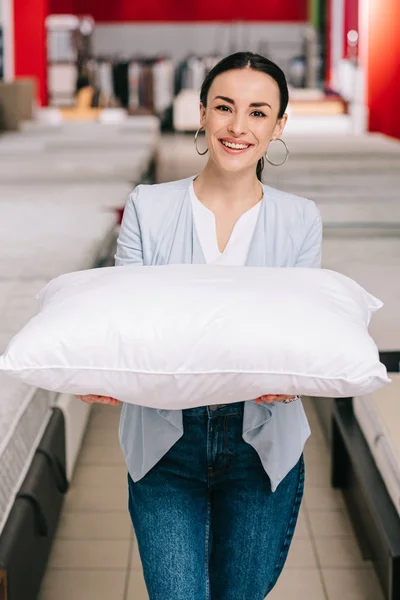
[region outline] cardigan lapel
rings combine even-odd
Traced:
[[[184,191],[181,202],[176,211],[166,225],[162,239],[153,259],[152,264],[156,265],[169,264],[203,264],[206,262],[198,236],[194,221],[189,189],[192,178],[188,182],[188,188]]]

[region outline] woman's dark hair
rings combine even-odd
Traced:
[[[203,82],[200,94],[200,100],[205,108],[207,105],[207,99],[209,90],[214,80],[218,75],[231,70],[249,68],[267,74],[275,80],[280,90],[280,107],[278,115],[279,119],[283,117],[287,107],[289,99],[288,88],[286,78],[282,70],[274,63],[261,55],[250,52],[237,52],[223,59],[218,63],[214,67],[208,74]],[[264,157],[258,161],[257,168],[257,178],[261,180],[264,164]]]

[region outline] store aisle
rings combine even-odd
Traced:
[[[59,529],[42,589],[41,600],[146,600],[146,594],[137,547],[127,511],[127,495],[126,472],[118,441],[118,428],[119,409],[94,405],[88,430],[70,491],[67,497]],[[276,600],[383,600],[376,576],[369,562],[362,559],[340,492],[330,489],[330,461],[328,449],[311,402],[305,398],[304,403],[312,430],[312,436],[306,444],[306,483],[305,496],[295,536],[282,577],[268,599]],[[196,156],[191,136],[166,136],[160,145],[158,179],[164,181],[181,178],[200,171],[205,158]],[[327,197],[335,191],[327,179],[325,200],[333,218],[340,214],[336,200]],[[311,190],[313,180],[309,177],[310,164],[307,172],[299,168],[298,175]],[[359,211],[350,201],[346,209],[348,218],[350,210]],[[365,204],[368,199],[363,195],[364,217],[367,218]],[[325,160],[325,166],[332,170],[332,162]],[[293,143],[300,148],[304,140],[298,140]],[[322,194],[320,184],[314,190]],[[290,168],[297,169],[295,160]],[[275,170],[274,177],[282,176]],[[382,209],[382,192],[379,200]],[[367,216],[372,221],[374,214]],[[297,192],[307,195],[304,190]],[[384,213],[380,210],[381,221]]]

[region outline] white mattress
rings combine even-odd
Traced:
[[[66,124],[61,127],[45,128],[35,124],[27,128],[21,133],[4,135],[0,139],[0,184],[12,183],[53,182],[101,181],[138,182],[146,170],[155,152],[159,137],[159,124],[145,118],[143,122],[138,118],[132,123],[129,118],[126,124],[114,125],[107,125],[96,123],[74,123]]]
[[[388,492],[400,516],[400,374],[390,374],[393,383],[372,395],[353,399],[354,412],[388,491]]]
[[[111,211],[125,205],[129,194],[132,190],[134,186],[126,182],[107,182],[105,181],[100,184],[97,182],[82,182],[78,183],[72,182],[67,185],[52,184],[47,182],[39,183],[33,185],[3,184],[0,180],[0,211],[2,202],[6,202],[14,205],[19,202],[30,204],[40,203],[71,206],[73,205],[86,206],[92,210],[96,208],[103,212]]]
[[[71,121],[56,125],[43,122],[39,119],[38,121],[24,121],[21,128],[22,135],[40,136],[54,134],[60,134],[65,137],[69,135],[91,135],[120,134],[145,131],[145,132],[158,134],[160,130],[160,121],[158,117],[151,115],[138,115],[129,117],[123,121],[115,123],[83,122],[75,122]]]
[[[2,353],[10,339],[37,311],[36,294],[49,279],[63,272],[91,267],[104,241],[114,232],[115,216],[111,213],[102,213],[72,205],[53,206],[39,203],[16,204],[0,202],[0,350]],[[2,375],[0,379],[0,533],[7,518],[18,490],[29,467],[35,450],[48,422],[55,399],[55,394],[32,388]]]
[[[49,279],[63,272],[87,268],[92,265],[104,240],[113,233],[115,220],[111,213],[82,212],[76,204],[73,210],[58,210],[38,211],[37,204],[27,205],[21,220],[21,205],[15,206],[9,205],[7,211],[4,204],[0,203],[0,302],[0,353],[2,353],[11,338],[37,311],[36,295]],[[42,390],[38,390],[1,375],[0,380],[0,534],[18,491],[29,467],[35,450],[49,420],[56,395]],[[84,411],[73,411],[68,427],[67,452],[75,461],[87,418]],[[69,468],[71,473],[74,462],[70,461]],[[63,406],[64,413],[68,413],[68,406]]]
[[[34,216],[31,212],[21,230],[21,238],[15,239],[15,233],[8,231],[6,225],[10,226],[10,213],[0,204],[0,212],[9,218],[0,222],[5,228],[0,235],[0,353],[2,353],[11,338],[37,311],[36,294],[50,278],[64,272],[91,266],[102,242],[114,228],[114,218],[109,214],[99,215],[91,211],[91,221],[88,214],[81,221],[78,210],[60,215],[60,219],[44,219],[43,223],[36,226]],[[56,402],[56,394],[36,389],[1,374],[0,381],[0,534],[8,516],[18,490],[27,472],[37,445],[43,434],[51,414],[51,406]],[[71,412],[69,404],[59,404],[67,418],[67,452],[69,459],[68,467],[71,474],[88,416],[84,409]],[[77,222],[75,236],[68,237],[67,233],[72,224],[67,216]],[[8,255],[4,254],[3,249],[7,249]],[[86,228],[81,224],[86,222]],[[49,238],[45,233],[51,233]],[[25,239],[26,244],[20,244]]]
[[[356,281],[372,294],[384,302],[383,308],[373,315],[370,326],[370,332],[380,351],[400,351],[400,320],[399,316],[400,296],[399,258],[400,254],[400,238],[394,238],[389,240],[379,239],[365,240],[365,244],[355,241],[348,241],[336,242],[331,245],[325,239],[323,254],[323,267],[340,272]]]
[[[52,396],[47,392],[33,388],[7,378],[0,374],[0,525],[0,534],[3,528],[14,501],[16,494],[26,475],[38,444],[44,432],[51,414]]]
[[[0,279],[38,279],[49,280],[63,273],[87,268],[93,265],[102,246],[114,236],[116,217],[112,211],[98,211],[89,206],[74,204],[59,205],[49,202],[24,202],[0,202]]]
[[[118,148],[126,150],[140,148],[155,149],[160,135],[158,129],[135,126],[126,127],[83,123],[77,126],[73,124],[59,128],[42,129],[34,127],[30,130],[24,132],[3,134],[0,139],[0,154],[24,155],[39,152],[44,152],[62,148],[83,150],[87,148],[96,151],[105,151],[109,149],[118,150]]]
[[[68,150],[28,155],[15,156],[7,155],[1,157],[0,166],[0,182],[16,184],[42,182],[66,182],[114,180],[120,182],[136,182],[141,178],[148,166],[152,153],[150,149],[141,147],[130,151],[111,151],[96,152],[89,149],[86,153],[72,149]]]
[[[26,474],[38,443],[44,431],[51,414],[50,408],[55,398],[55,394],[42,390],[38,390],[4,375],[0,373],[0,533],[7,518],[17,492]],[[11,336],[15,334],[37,311],[37,303],[35,299],[35,293],[43,284],[43,280],[20,281],[0,281],[0,353],[3,352]]]
[[[73,124],[55,128],[30,125],[21,133],[1,136],[0,144],[0,354],[4,350],[10,339],[37,311],[36,295],[49,280],[63,273],[92,267],[98,259],[107,252],[115,241],[116,209],[124,204],[132,187],[127,181],[137,181],[147,168],[158,138],[158,129],[153,121],[140,125],[129,120],[123,125]],[[71,478],[90,410],[88,406],[71,397],[35,389],[0,374],[0,534],[5,523],[17,492],[26,474],[37,446],[50,418],[52,405],[56,404],[64,413],[66,426],[67,476]]]

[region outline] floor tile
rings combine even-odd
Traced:
[[[304,507],[300,511],[295,531],[295,537],[298,538],[306,538],[310,537],[311,534],[306,514]]]
[[[124,571],[96,570],[95,571],[67,570],[69,571],[52,569],[47,571],[38,600],[124,600],[124,593],[126,574]]]
[[[313,511],[342,510],[345,508],[343,497],[340,491],[330,488],[325,488],[311,487],[306,484],[305,488],[304,499],[305,506],[309,512]]]
[[[318,559],[321,567],[330,568],[369,568],[372,566],[370,561],[365,561],[362,556],[357,542],[355,538],[350,536],[345,538],[336,538],[332,537],[326,538],[319,537],[315,538]]]
[[[127,593],[126,600],[148,600],[148,595],[142,573],[136,570],[130,570],[129,575],[128,591]],[[173,600],[171,599],[164,599],[167,600]]]
[[[93,404],[92,406],[91,415],[91,419],[100,415],[104,415],[108,417],[111,415],[120,414],[122,408],[122,404],[116,405],[118,406],[113,406],[102,404]]]
[[[117,412],[121,412],[122,404],[118,404],[118,406],[111,406],[108,404],[98,404],[94,403],[96,404],[92,404],[92,409],[90,412],[90,416],[101,414],[113,414]]]
[[[99,428],[95,426],[89,426],[85,436],[85,444],[88,445],[110,447],[119,447],[118,426],[113,426],[109,429],[103,428]]]
[[[337,511],[310,511],[309,514],[312,535],[315,537],[336,537],[353,535],[353,531],[350,519],[344,510]]]
[[[291,545],[286,563],[285,568],[317,568],[317,562],[312,543],[310,539],[300,538],[294,538]]]
[[[142,565],[140,557],[139,552],[138,546],[136,541],[136,539],[132,545],[132,551],[130,563],[130,569],[133,570],[138,571],[142,571]]]
[[[72,484],[73,486],[102,487],[110,487],[118,486],[127,488],[127,469],[123,466],[106,466],[94,465],[88,466],[78,465],[73,476]]]
[[[104,466],[114,465],[121,466],[125,466],[124,456],[120,447],[116,446],[109,447],[102,445],[98,446],[93,444],[88,444],[84,443],[78,460],[77,466],[93,465]]]
[[[374,571],[371,569],[352,570],[348,569],[323,569],[322,574],[328,594],[328,600],[384,600],[380,586]]]
[[[330,461],[330,456],[328,447],[324,444],[309,445],[307,440],[304,450],[304,454],[306,465],[309,463],[313,463],[324,464],[329,465]]]
[[[64,508],[65,512],[73,512],[90,511],[94,512],[111,511],[121,511],[126,512],[128,505],[128,487],[102,488],[79,486],[71,486],[65,499]]]
[[[306,443],[311,446],[323,446],[326,450],[327,446],[327,443],[325,435],[321,427],[319,426],[312,425],[310,426],[311,432],[311,434]]]
[[[317,428],[320,429],[321,427],[321,422],[315,409],[313,401],[311,400],[308,402],[304,402],[304,398],[302,401],[304,408],[305,409],[308,421],[312,430]]]
[[[126,512],[97,512],[93,513],[81,512],[63,512],[57,531],[57,539],[82,540],[127,540],[131,539],[133,532],[133,528],[127,509]]]
[[[118,427],[119,425],[121,411],[115,407],[111,407],[111,411],[106,411],[91,413],[88,428],[95,427],[108,429]]]
[[[331,488],[331,475],[329,462],[323,461],[322,460],[317,462],[312,460],[308,461],[306,459],[305,464],[305,478],[306,486],[310,487],[314,487]]]
[[[126,570],[128,565],[128,561],[130,549],[130,541],[106,541],[66,540],[56,539],[50,556],[49,565],[49,569],[80,569],[84,570],[97,569],[119,569]]]
[[[273,590],[267,597],[267,600],[326,600],[326,597],[318,569],[285,569]],[[334,600],[343,600],[343,598],[338,598]]]

